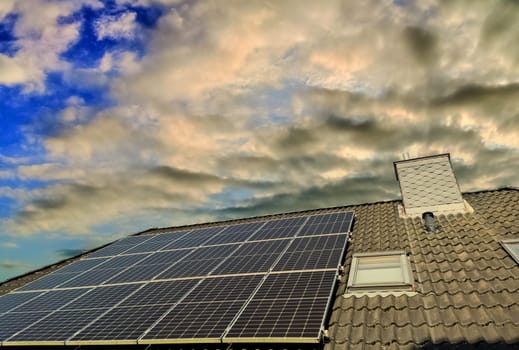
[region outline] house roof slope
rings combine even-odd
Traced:
[[[463,196],[474,209],[474,213],[438,216],[437,221],[440,227],[437,232],[426,232],[421,218],[403,219],[398,216],[399,202],[377,204],[355,207],[356,220],[345,263],[345,273],[338,291],[329,324],[330,342],[325,346],[325,350],[384,348],[414,349],[418,348],[494,346],[513,347],[519,346],[519,267],[498,242],[505,238],[519,238],[519,192],[513,188],[467,194]],[[353,253],[402,250],[408,254],[413,272],[416,293],[397,295],[359,295],[344,293]]]
[[[344,264],[344,273],[339,284],[329,319],[328,338],[324,345],[325,350],[380,349],[450,348],[454,346],[462,348],[484,347],[515,348],[519,347],[519,266],[500,245],[500,239],[519,238],[519,190],[510,188],[496,190],[467,193],[462,196],[474,209],[473,213],[441,215],[435,217],[440,228],[435,232],[426,232],[421,218],[402,218],[399,214],[402,202],[398,200],[315,210],[236,220],[231,222],[250,222],[304,215],[348,210],[355,212],[355,221]],[[414,279],[414,292],[401,294],[345,294],[353,253],[403,250],[408,254]],[[80,258],[79,256],[10,280],[0,285],[0,294],[5,293],[57,269]],[[143,231],[140,235],[223,225],[231,221]],[[288,348],[287,344],[265,344],[258,348]]]

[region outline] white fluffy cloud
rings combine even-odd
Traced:
[[[28,194],[20,194],[21,214],[7,223],[13,231],[28,234],[39,230],[84,233],[99,223],[113,223],[134,216],[150,218],[145,227],[170,220],[171,224],[222,217],[394,198],[399,195],[390,164],[406,151],[414,156],[451,151],[463,190],[517,183],[516,175],[510,172],[510,165],[519,165],[518,114],[519,85],[518,46],[513,40],[519,19],[511,4],[494,1],[471,3],[408,2],[403,7],[388,1],[315,2],[285,1],[235,1],[222,7],[210,2],[178,3],[168,9],[154,30],[144,58],[130,52],[107,52],[99,62],[99,72],[119,72],[109,83],[117,105],[44,140],[47,158],[43,164],[26,164],[17,168],[16,177],[58,182]],[[99,38],[131,37],[135,32],[135,14],[127,13],[116,18],[101,18],[96,28]],[[236,208],[222,200],[227,192],[245,190],[254,193]],[[81,105],[74,104],[61,111],[62,119],[74,121]],[[493,176],[484,169],[493,169]]]
[[[80,23],[76,22],[64,24],[59,23],[58,19],[68,16],[84,6],[99,7],[103,5],[97,0],[88,0],[61,2],[40,0],[42,1],[2,1],[0,9],[0,19],[8,13],[13,13],[19,16],[14,27],[14,35],[17,39],[16,44],[19,49],[13,57],[0,56],[0,84],[9,85],[22,84],[27,92],[35,91],[40,93],[44,91],[44,81],[47,73],[53,71],[61,71],[67,68],[67,63],[60,59],[60,54],[78,39]]]
[[[105,38],[120,39],[132,38],[135,34],[137,26],[136,19],[136,12],[126,12],[122,14],[117,16],[107,16],[103,17],[96,21],[95,27],[98,39],[100,40]]]

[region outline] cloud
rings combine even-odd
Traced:
[[[11,261],[0,261],[0,269],[10,270],[14,270],[27,269],[29,266],[27,264],[19,262]]]
[[[58,249],[60,250],[56,250],[56,254],[60,257],[65,259],[67,258],[74,257],[83,253],[84,253],[85,250],[79,249]]]
[[[60,58],[60,54],[66,50],[78,38],[80,22],[61,23],[60,19],[69,16],[84,6],[101,7],[101,3],[95,0],[82,0],[78,1],[61,3],[50,1],[27,2],[23,1],[6,1],[0,9],[0,18],[11,12],[18,16],[14,27],[14,35],[17,39],[15,45],[19,48],[13,57],[9,57],[0,54],[0,84],[11,86],[16,85],[24,85],[24,92],[34,92],[43,93],[45,88],[44,83],[47,73],[53,71],[62,71],[68,68],[68,64]]]
[[[102,17],[95,22],[95,28],[97,35],[98,41],[106,38],[115,39],[130,39],[134,37],[136,29],[137,29],[136,14],[135,12],[126,12],[122,14],[117,16],[106,16]]]
[[[46,181],[42,188],[2,192],[20,202],[18,215],[1,223],[15,234],[28,235],[43,231],[58,234],[97,234],[107,227],[120,234],[150,227],[396,198],[400,195],[391,164],[407,151],[412,156],[451,152],[462,190],[489,188],[518,183],[513,170],[519,166],[519,128],[517,43],[511,39],[518,22],[512,4],[493,1],[476,3],[410,2],[401,6],[381,1],[320,3],[240,1],[230,3],[224,8],[208,2],[164,3],[165,13],[152,33],[144,55],[116,50],[105,53],[91,72],[70,70],[69,78],[97,73],[111,89],[114,105],[96,112],[85,111],[87,101],[72,102],[56,113],[65,124],[43,140],[46,154],[45,161],[16,164],[16,176],[25,181]],[[128,13],[115,17],[103,17],[97,22],[99,38],[130,38],[135,32],[135,13]]]
[[[16,248],[19,246],[14,242],[2,242],[1,244],[0,242],[0,246],[4,248],[8,248],[13,249],[11,248]]]

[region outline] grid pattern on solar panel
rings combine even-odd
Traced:
[[[90,309],[86,310],[77,310],[57,311],[35,323],[8,340],[11,341],[23,341],[27,342],[32,341],[41,341],[41,339],[45,339],[45,341],[65,341],[85,326],[107,311],[107,309]]]
[[[313,339],[317,342],[320,336],[320,332],[323,316],[325,312],[328,300],[327,298],[319,298],[317,299],[296,299],[260,300],[253,299],[242,312],[228,333],[222,340],[232,342],[234,340],[230,338],[253,338],[257,339],[276,338],[291,339],[296,342],[302,338],[306,338]]]
[[[110,278],[104,282],[104,284],[127,283],[149,281],[171,266],[170,264],[157,264],[153,265],[141,265],[130,267],[118,274],[114,275]]]
[[[2,295],[0,297],[0,314],[7,312],[17,307],[26,303],[42,294],[41,292],[31,292],[27,293],[14,293]]]
[[[205,276],[224,260],[224,258],[217,258],[215,259],[191,260],[183,260],[178,262],[172,266],[155,277],[155,279],[168,279],[184,277],[188,277]]]
[[[343,249],[345,246],[347,238],[347,235],[341,234],[333,234],[335,235],[317,236],[311,236],[299,238],[295,239],[289,247],[288,246],[287,252],[306,251],[320,250],[335,249]]]
[[[251,275],[249,276],[239,276],[216,278],[207,278],[205,279],[191,291],[186,299],[186,302],[204,302],[237,300],[247,300],[263,277],[265,275]]]
[[[172,305],[177,302],[199,282],[199,279],[191,279],[187,280],[183,280],[159,282],[154,282],[146,284],[140,289],[122,302],[119,306],[123,307],[126,306],[146,306],[162,304]]]
[[[112,309],[73,337],[70,339],[73,341],[90,340],[136,340],[157,320],[171,308],[171,305],[154,305],[153,309],[148,306],[124,307],[117,307]]]
[[[334,281],[336,274],[335,270],[326,272],[310,272],[273,274],[269,275],[226,335],[225,338],[306,338],[319,339],[321,325]],[[323,286],[330,286],[324,289]]]
[[[353,212],[339,212],[337,213],[326,214],[320,215],[310,216],[308,220],[302,228],[298,235],[299,236],[315,235],[337,233],[345,233],[350,231],[353,219]]]
[[[278,263],[274,266],[273,271],[305,270],[336,268],[339,266],[341,260],[343,249],[330,249],[328,250],[298,251],[299,252],[288,252],[283,255]]]
[[[125,254],[108,259],[94,259],[90,256],[80,265],[69,267],[69,271],[86,271],[78,273],[61,273],[66,279],[58,273],[49,274],[49,281],[38,282],[56,287],[99,286],[80,296],[62,298],[68,301],[57,306],[59,310],[13,337],[12,341],[51,340],[64,340],[77,333],[73,340],[136,340],[141,336],[145,340],[178,339],[217,340],[222,337],[248,299],[253,296],[226,337],[267,338],[318,338],[321,324],[335,280],[336,268],[342,255],[347,236],[321,232],[327,236],[312,237],[322,231],[345,232],[350,230],[352,216],[349,212],[310,216],[305,224],[307,217],[296,218],[187,231],[176,237],[156,237],[177,235],[170,233],[153,236],[135,236],[113,243],[103,254]],[[57,331],[76,316],[82,320],[72,333]],[[276,272],[265,275],[277,261],[274,271],[317,269],[329,269],[329,271],[280,273]],[[209,275],[255,273],[255,275],[219,277],[198,279]],[[144,284],[102,286],[100,285],[136,281],[148,282]],[[190,279],[168,281],[150,282],[154,279],[172,279],[185,277]],[[156,253],[133,255],[126,255],[131,252],[145,252],[151,249]],[[32,312],[20,313],[22,321]],[[26,302],[28,308],[35,308],[29,304],[40,298]],[[181,249],[158,252],[157,249]],[[86,292],[87,288],[72,290]],[[150,332],[142,335],[152,325]]]
[[[47,289],[51,289],[56,287],[80,275],[80,273],[61,273],[55,272],[48,275],[46,275],[17,289],[17,291],[43,290]]]
[[[207,339],[217,339],[222,336],[225,330],[243,305],[244,301],[231,301],[227,302],[191,303],[179,303],[141,339],[190,339],[194,338]]]
[[[250,273],[267,272],[274,264],[280,255],[281,254],[262,254],[260,255],[235,256],[230,257],[224,261],[211,272],[211,275],[224,275],[233,274]]]
[[[231,256],[246,256],[264,254],[271,254],[280,253],[290,244],[291,240],[289,239],[284,239],[282,240],[276,240],[260,242],[251,242],[245,243],[238,248]]]
[[[72,263],[61,268],[56,272],[60,273],[74,273],[86,271],[99,265],[103,263],[109,259],[110,258],[99,258],[97,259],[79,260]]]
[[[228,243],[243,242],[248,240],[253,234],[257,229],[263,225],[263,223],[251,223],[249,224],[245,224],[235,225],[227,227],[224,231],[217,235],[213,237],[208,241],[204,244],[223,244]]]
[[[93,307],[98,308],[109,308],[114,306],[128,296],[142,285],[136,284],[129,284],[127,285],[123,285],[100,287],[96,287],[89,292],[82,295],[81,296],[65,306],[64,309],[72,310],[73,309],[88,309]]]
[[[189,255],[187,259],[192,260],[200,260],[218,258],[223,258],[232,254],[240,246],[236,244],[229,244],[227,245],[216,246],[208,247],[201,247],[193,251],[193,253]]]
[[[200,246],[210,239],[212,236],[216,235],[224,229],[224,227],[214,227],[212,228],[202,229],[198,230],[194,230],[188,233],[181,238],[171,243],[166,249],[174,249],[194,247]]]
[[[111,261],[116,259],[121,262],[131,263],[134,259],[138,259],[138,263],[126,268],[105,270],[91,270],[76,280],[72,280],[68,286],[77,286],[92,285],[94,279],[101,281],[97,284],[105,283],[103,284],[125,283],[151,280],[160,273],[167,269],[173,264],[180,259],[191,253],[191,250],[180,250],[176,251],[157,252],[149,254],[145,254],[122,256],[115,257]],[[115,263],[108,266],[117,266],[117,263]],[[103,264],[99,268],[107,265]]]
[[[56,290],[49,291],[34,299],[18,307],[15,311],[18,312],[26,312],[49,311],[53,311],[61,308],[87,292],[91,289],[85,288],[80,289],[76,289]]]
[[[265,224],[260,230],[256,232],[252,238],[252,240],[264,240],[276,238],[290,237],[295,236],[299,229],[306,219],[306,217],[300,217],[298,218],[294,218],[270,221]]]
[[[161,234],[150,236],[150,239],[145,242],[134,247],[126,251],[125,254],[137,253],[144,252],[150,252],[168,249],[169,245],[185,236],[189,231],[182,231],[174,233],[169,233]]]
[[[302,272],[286,273],[270,274],[266,279],[255,295],[254,299],[277,299],[294,298],[298,299],[305,298],[328,298],[331,292],[330,288],[323,288],[323,286],[333,286],[336,274],[336,271],[325,271],[323,272]]]
[[[124,238],[94,252],[88,255],[87,258],[94,258],[99,257],[112,256],[120,254],[150,239],[152,237],[143,235],[144,236],[132,236]]]
[[[100,269],[90,270],[83,273],[75,278],[68,281],[64,283],[59,286],[61,288],[84,287],[89,286],[95,286],[100,285],[107,281],[116,275],[122,272],[126,268],[114,268],[112,269]]]
[[[4,341],[18,332],[48,315],[50,312],[40,312],[18,313],[13,312],[0,315],[0,324],[2,325],[0,328],[0,341]]]

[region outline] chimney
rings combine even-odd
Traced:
[[[436,214],[462,213],[472,211],[469,205],[463,200],[460,189],[452,169],[452,165],[450,159],[450,154],[440,154],[432,156],[410,159],[394,162],[395,174],[400,186],[403,202],[405,216],[411,217],[420,216],[424,213],[428,212]]]

